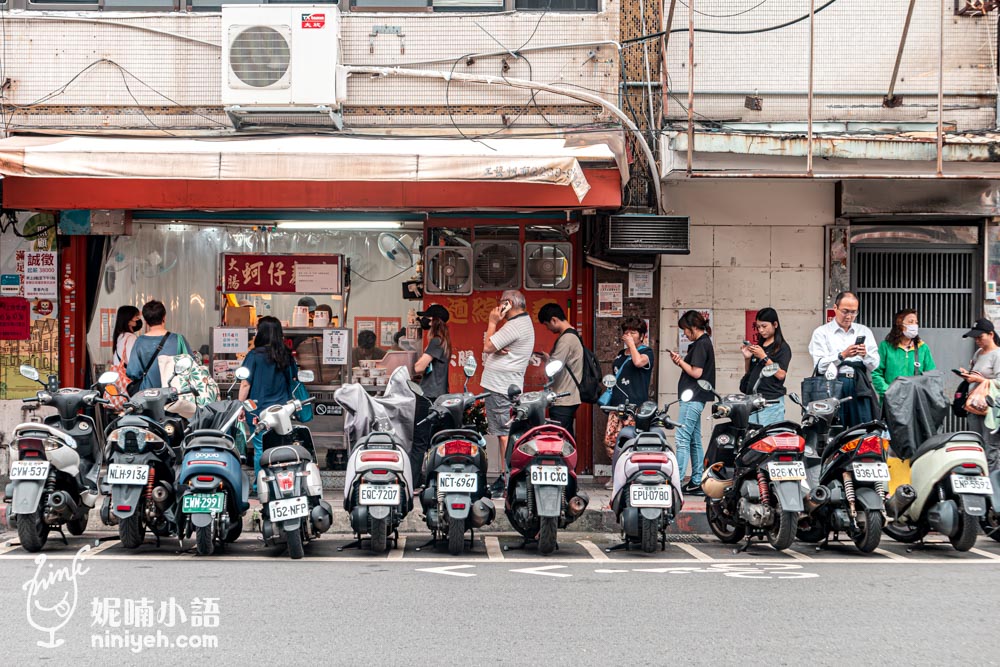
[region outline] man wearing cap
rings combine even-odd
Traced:
[[[877,419],[880,415],[879,400],[870,380],[870,373],[878,367],[880,360],[874,335],[869,328],[856,322],[859,306],[857,296],[850,292],[842,292],[836,296],[834,319],[816,329],[813,333],[808,349],[817,373],[824,374],[832,364],[836,368],[837,378],[843,385],[843,397],[849,396],[854,399],[841,405],[841,422],[848,428]]]
[[[490,314],[484,345],[485,357],[481,385],[488,393],[485,400],[489,434],[498,436],[505,472],[509,465],[507,447],[511,402],[508,396],[508,390],[512,385],[523,391],[524,376],[534,347],[534,326],[526,310],[526,300],[523,294],[516,290],[507,290],[501,294],[499,305]],[[490,488],[495,498],[504,492],[504,471]],[[502,321],[504,325],[498,330],[498,326]]]
[[[435,303],[423,311],[417,312],[422,330],[429,331],[427,348],[414,364],[414,372],[420,376],[420,385],[424,396],[417,396],[415,411],[413,443],[410,452],[411,467],[415,489],[421,486],[421,479],[424,457],[430,446],[431,432],[431,424],[427,423],[417,426],[427,415],[432,404],[439,396],[448,393],[448,378],[451,350],[450,334],[447,323],[451,315],[446,308]]]
[[[1000,339],[991,320],[983,318],[976,321],[971,329],[963,335],[963,338],[972,338],[977,348],[971,363],[972,368],[968,371],[964,368],[959,368],[963,378],[969,382],[969,394],[980,383],[1000,377]],[[1000,468],[1000,436],[992,434],[991,429],[986,426],[985,417],[971,413],[967,414],[969,430],[982,434],[990,472]],[[986,408],[985,403],[978,407]]]

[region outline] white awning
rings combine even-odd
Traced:
[[[240,138],[151,138],[84,136],[15,136],[0,141],[0,174],[19,177],[295,181],[501,181],[571,186],[581,202],[590,188],[580,163],[623,169],[623,183],[627,179],[623,155],[624,142],[620,132],[604,132],[551,138],[440,139],[388,137],[362,138],[335,136],[292,136]]]

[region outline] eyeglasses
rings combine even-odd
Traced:
[[[857,310],[849,310],[839,309],[838,312],[845,316],[857,316],[859,311]]]

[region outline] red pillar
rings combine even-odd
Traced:
[[[60,291],[59,373],[60,387],[83,387],[86,358],[85,284],[86,278],[86,250],[87,238],[83,236],[60,237],[61,244],[60,253],[61,276]]]

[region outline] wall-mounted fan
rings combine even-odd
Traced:
[[[394,265],[397,269],[402,270],[408,269],[414,265],[414,256],[415,240],[408,234],[398,236],[388,233],[381,233],[378,237],[377,243],[380,254]]]
[[[467,295],[472,293],[472,249],[463,247],[430,247],[425,250],[424,274],[425,280],[425,292],[429,294],[444,294]]]
[[[526,242],[524,248],[524,287],[528,290],[557,290],[570,289],[572,285],[572,244],[567,242]]]
[[[520,285],[520,260],[521,250],[519,241],[478,241],[473,244],[474,260],[473,287],[478,290],[496,290],[517,289]]]

